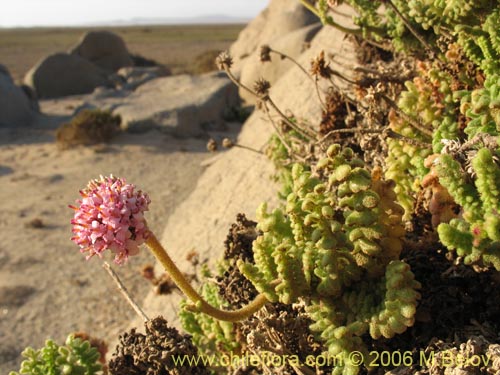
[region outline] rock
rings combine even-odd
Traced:
[[[40,112],[40,108],[37,95],[33,88],[28,86],[24,84],[23,83],[20,87],[23,91],[30,101],[31,108],[36,112]]]
[[[270,90],[270,95],[279,108],[292,114],[299,119],[306,119],[311,124],[319,124],[321,119],[322,111],[313,81],[306,76],[298,67],[294,66],[288,70]],[[297,58],[297,62],[309,71],[311,61],[319,55],[321,51],[325,52],[326,58],[332,68],[348,77],[353,77],[352,73],[357,64],[355,46],[346,38],[344,33],[332,27],[323,27],[310,42],[311,47]],[[348,6],[340,6],[336,21],[347,27],[354,27],[349,16],[354,11]],[[345,88],[350,84],[333,75],[332,80],[338,88]],[[331,84],[323,80],[319,83],[320,91],[324,92]],[[334,61],[330,61],[330,55],[334,56]],[[347,14],[342,18],[340,14]]]
[[[10,174],[14,172],[14,171],[11,167],[5,166],[0,164],[0,176],[2,176]],[[1,260],[2,260],[1,256],[0,259]]]
[[[223,116],[227,108],[237,106],[239,101],[236,87],[221,72],[198,76],[181,75],[155,79],[143,84],[134,92],[120,102],[114,110],[114,114],[119,114],[122,119],[122,129],[132,132],[144,132],[154,128],[179,136],[199,136],[205,134],[206,130],[219,130],[224,128]]]
[[[54,98],[71,95],[91,93],[96,87],[109,85],[109,81],[107,77],[107,73],[102,69],[88,61],[78,56],[64,53],[56,53],[45,58],[32,68],[26,75],[24,79],[24,83],[35,91],[39,98]]]
[[[171,74],[169,69],[162,66],[156,66],[154,67],[125,67],[120,69],[116,74],[112,75],[111,79],[118,83],[117,87],[129,90],[134,90],[141,85],[151,80],[156,78],[170,76]]]
[[[121,117],[121,129],[130,132],[140,133],[155,129],[177,136],[186,137],[204,136],[209,131],[225,130],[226,122],[234,121],[228,117],[234,114],[239,106],[239,99],[236,86],[220,71],[197,76],[181,75],[157,78],[144,83],[134,91],[128,90],[125,86],[121,89],[98,87],[89,95],[74,96],[63,100],[73,109],[72,115],[75,116],[84,110],[97,109],[110,112]],[[61,99],[56,100],[44,100],[45,109],[61,107]],[[130,79],[133,83],[134,72],[141,72],[134,67],[130,72]],[[125,77],[117,75],[124,81]]]
[[[10,74],[9,70],[4,65],[0,64],[0,74],[1,74],[11,77]]]
[[[0,126],[6,126],[13,127],[30,125],[36,114],[37,102],[36,98],[32,98],[28,97],[22,87],[18,87],[13,81],[6,67],[0,64]]]
[[[252,88],[254,82],[262,77],[269,81],[271,85],[275,85],[280,77],[284,75],[294,64],[288,59],[282,59],[275,53],[271,53],[271,62],[260,62],[260,47],[242,62],[240,77],[241,82]],[[316,23],[280,36],[278,38],[271,40],[268,44],[273,50],[281,52],[296,60],[304,51],[307,45],[322,27],[320,23]],[[256,98],[245,90],[239,88],[239,94],[245,104],[254,105],[256,102]],[[308,70],[308,65],[305,65],[305,69]]]
[[[70,53],[83,58],[93,63],[109,72],[114,72],[123,67],[131,66],[133,65],[133,61],[122,38],[114,33],[107,31],[92,31],[85,34],[81,39],[77,46],[72,49]]]
[[[139,54],[130,54],[133,64],[134,67],[160,67],[169,73],[165,75],[170,75],[172,74],[170,69],[166,66],[165,66],[158,62],[153,59],[147,58]]]
[[[271,0],[267,8],[265,9],[241,31],[236,42],[230,47],[230,52],[237,66],[241,60],[249,56],[263,44],[267,44],[272,40],[313,23],[318,23],[317,17],[307,10],[296,0]]]

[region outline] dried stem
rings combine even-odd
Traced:
[[[275,130],[276,134],[281,142],[287,150],[287,152],[291,157],[293,153],[293,152],[290,145],[288,145],[288,144],[284,138],[281,131],[276,124],[272,118],[266,104],[264,103],[263,102],[263,107],[264,111],[268,117],[268,118],[272,125]]]
[[[414,139],[401,135],[391,130],[387,131],[387,136],[394,139],[400,140],[410,145],[415,146],[421,148],[428,149],[432,150],[432,145],[428,143],[427,143]]]
[[[357,85],[359,83],[350,79],[344,76],[339,72],[335,70],[331,69],[331,74],[338,77],[343,80],[351,84]]]
[[[285,116],[268,95],[263,96],[259,95],[239,81],[232,73],[228,67],[224,67],[224,70],[232,82],[238,86],[242,88],[249,93],[259,99],[269,103],[274,110],[281,116],[285,123],[305,137],[310,140],[314,139],[314,135],[311,135],[297,125],[292,122]]]
[[[344,128],[342,129],[335,129],[330,131],[316,142],[318,144],[322,143],[330,137],[335,134],[340,134],[344,133],[351,134],[355,133],[362,134],[380,134],[384,132],[384,130],[378,129],[372,129],[350,128]]]
[[[326,103],[325,102],[321,96],[320,93],[318,81],[319,81],[317,75],[314,81],[316,92],[317,96],[322,107],[324,111],[327,111]]]
[[[270,52],[274,53],[278,55],[282,58],[288,59],[289,60],[294,64],[308,77],[312,80],[312,78],[308,71],[307,70],[293,58],[290,56],[286,54],[279,51],[277,51],[271,48],[269,48],[269,52]]]
[[[314,135],[310,134],[296,124],[289,120],[290,119],[281,112],[281,111],[268,95],[266,97],[262,99],[269,103],[271,106],[278,114],[284,121],[289,127],[297,131],[298,132],[303,136],[309,140],[313,140],[315,137]]]
[[[233,75],[231,71],[228,67],[224,67],[224,70],[225,72],[233,83],[237,86],[242,88],[249,93],[254,96],[259,97],[255,92],[242,83]]]
[[[396,139],[412,145],[417,146],[421,148],[432,149],[431,145],[411,138],[406,137],[395,132],[389,129],[371,129],[351,128],[346,129],[336,129],[332,130],[325,135],[317,141],[317,144],[321,144],[334,134],[350,134],[348,133],[355,134],[355,133],[362,134],[383,134],[390,138]]]
[[[263,155],[263,152],[247,146],[236,143],[234,143],[232,147],[236,147],[250,151],[251,151],[260,155]]]
[[[362,29],[351,29],[343,26],[335,22],[332,17],[328,17],[317,9],[317,8],[306,0],[300,0],[303,6],[305,7],[320,19],[322,23],[333,27],[344,33],[349,34],[362,36]]]
[[[334,89],[336,89],[342,96],[344,100],[345,101],[349,103],[358,108],[360,108],[364,110],[367,110],[367,108],[363,107],[361,103],[350,97],[349,97],[348,93],[343,90],[337,85],[335,83],[331,77],[330,76],[329,81]]]
[[[388,4],[390,8],[394,11],[403,22],[407,28],[419,41],[425,48],[433,53],[437,56],[437,51],[425,41],[425,40],[417,31],[411,24],[408,20],[399,10],[394,3],[390,0],[385,0],[386,4]]]
[[[109,274],[117,286],[120,292],[126,300],[132,307],[139,316],[146,322],[150,320],[145,313],[132,298],[124,285],[121,281],[118,276],[108,263],[104,261],[103,267]]]

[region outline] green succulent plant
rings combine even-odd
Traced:
[[[310,327],[325,343],[330,356],[340,356],[345,365],[337,367],[334,373],[357,374],[358,368],[348,362],[348,353],[353,350],[363,350],[362,336],[368,332],[375,340],[381,337],[390,338],[412,326],[417,303],[419,283],[415,281],[408,265],[398,259],[401,249],[401,238],[404,234],[401,217],[403,210],[396,204],[392,184],[373,178],[351,149],[333,145],[327,150],[327,157],[318,162],[315,169],[323,178],[316,177],[299,164],[295,164],[292,169],[293,191],[288,195],[285,208],[278,208],[269,213],[264,203],[257,212],[258,229],[263,233],[254,241],[254,263],[240,260],[238,265],[242,273],[252,282],[259,292],[264,293],[270,301],[291,304],[301,299],[306,301],[306,310],[314,322]]]
[[[444,154],[435,160],[437,177],[441,185],[446,188],[459,207],[456,219],[439,224],[438,231],[441,242],[450,250],[455,251],[469,264],[479,263],[499,269],[500,263],[497,234],[498,208],[497,203],[498,177],[500,172],[498,144],[487,146],[475,140],[485,136],[498,137],[500,133],[500,78],[499,74],[500,48],[500,2],[485,0],[478,1],[464,0],[442,1],[437,0],[381,1],[368,5],[361,1],[354,0],[347,2],[361,14],[357,21],[361,28],[368,30],[375,23],[386,31],[385,37],[389,37],[396,50],[410,52],[415,48],[415,40],[408,31],[412,31],[413,36],[424,35],[434,52],[438,51],[438,55],[422,64],[414,79],[405,83],[406,90],[399,95],[398,106],[405,116],[390,116],[391,128],[398,134],[415,142],[393,139],[388,140],[388,155],[386,161],[386,177],[395,181],[398,201],[405,209],[404,220],[410,220],[415,210],[416,196],[422,188],[421,183],[430,172],[424,161],[430,154]],[[376,19],[372,12],[382,3],[386,3],[387,11]],[[455,150],[450,150],[449,144],[455,144]],[[475,144],[464,149],[464,144]],[[425,143],[433,147],[424,147]]]
[[[455,200],[461,206],[463,211],[461,217],[453,219],[448,223],[441,223],[438,228],[439,238],[448,249],[456,251],[459,256],[463,257],[466,264],[481,263],[488,266],[492,266],[500,272],[500,167],[494,159],[494,154],[488,149],[484,147],[478,150],[471,163],[475,176],[474,183],[467,181],[464,177],[460,164],[449,155],[441,155],[436,162],[440,182],[449,192]]]
[[[102,367],[99,361],[100,355],[97,349],[91,346],[89,342],[80,339],[70,335],[66,340],[65,344],[61,346],[57,344],[52,340],[47,340],[43,348],[36,350],[28,346],[21,355],[26,358],[22,363],[19,372],[10,372],[10,375],[92,375],[101,374]]]

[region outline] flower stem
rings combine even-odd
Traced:
[[[322,12],[321,12],[313,5],[307,0],[300,0],[303,6],[307,8],[311,12],[319,18],[323,24],[326,24],[335,28],[347,34],[358,35],[362,35],[362,29],[351,29],[343,26],[333,21],[333,18],[327,16]]]
[[[151,231],[145,243],[165,269],[175,283],[184,294],[194,303],[195,310],[211,316],[216,319],[225,321],[234,322],[240,321],[249,317],[265,305],[268,301],[264,294],[260,294],[250,303],[246,306],[240,309],[232,311],[221,310],[212,306],[206,302],[203,298],[191,285],[186,279],[182,273],[167,253],[154,234]]]
[[[126,300],[132,307],[137,314],[142,318],[145,323],[150,320],[143,310],[140,307],[133,299],[124,285],[116,273],[111,267],[109,263],[103,262],[103,267],[109,274],[113,280],[116,284],[119,290]]]

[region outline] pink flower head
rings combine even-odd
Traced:
[[[112,176],[106,177],[101,176],[98,180],[91,180],[85,190],[79,191],[83,199],[76,201],[81,207],[69,206],[76,211],[71,223],[74,236],[70,239],[78,244],[82,253],[88,252],[87,259],[95,255],[101,256],[106,249],[110,249],[115,255],[114,262],[120,265],[127,261],[128,256],[138,254],[139,246],[146,240],[149,233],[143,213],[148,210],[148,206],[150,202],[148,195],[140,191],[134,192],[135,186],[131,184],[126,184],[126,180]]]

